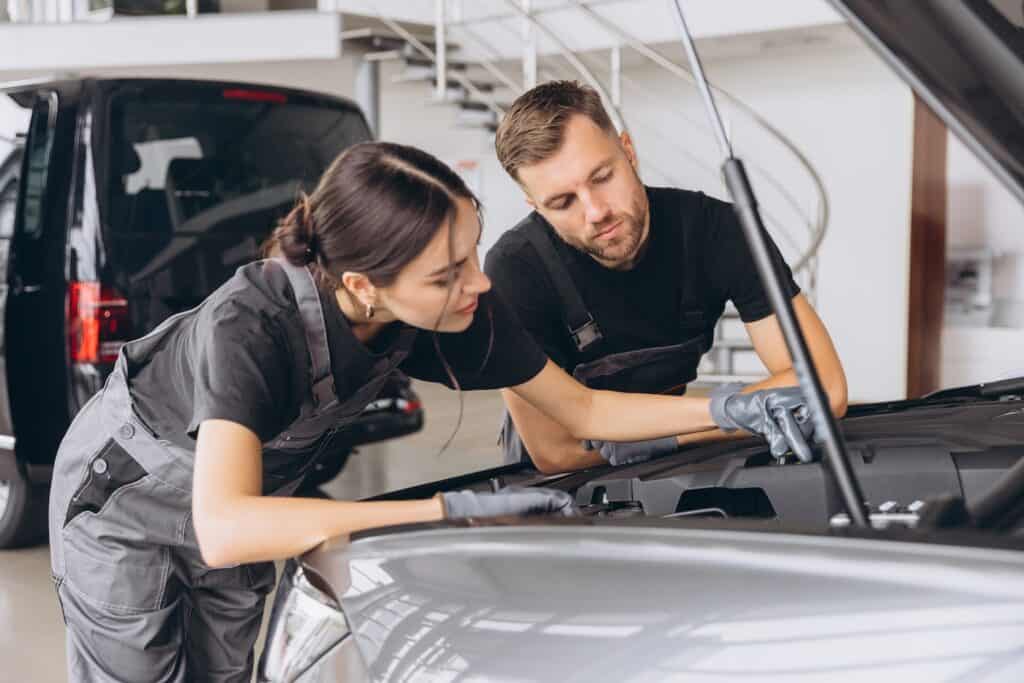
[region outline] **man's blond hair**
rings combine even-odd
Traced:
[[[575,81],[548,81],[531,89],[517,98],[502,120],[496,134],[495,145],[498,158],[506,172],[515,180],[519,181],[518,172],[521,167],[541,162],[553,156],[563,144],[565,127],[574,114],[585,116],[603,130],[615,136],[616,130],[596,91]]]

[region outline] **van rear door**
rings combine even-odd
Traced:
[[[301,191],[311,192],[331,161],[348,146],[372,138],[359,108],[343,100],[272,87],[187,81],[132,81],[123,84],[111,94],[107,131],[109,161],[106,224],[115,276],[110,284],[127,300],[133,335],[146,334],[169,315],[195,306],[244,264],[260,257],[260,248],[281,216],[290,210]]]
[[[12,158],[6,172],[7,187],[2,204],[0,224],[9,236],[3,245],[7,250],[4,307],[4,390],[9,391],[8,412],[0,414],[0,423],[10,417],[15,432],[18,458],[32,477],[48,481],[48,469],[68,421],[66,360],[63,339],[65,333],[64,250],[64,229],[66,214],[67,173],[61,173],[74,133],[73,112],[62,110],[56,89],[41,89],[0,94],[5,112],[0,113],[0,120],[17,119],[25,133],[8,136],[7,151],[22,157],[18,165]],[[18,185],[15,198],[12,182]]]

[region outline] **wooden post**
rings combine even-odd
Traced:
[[[940,119],[915,94],[912,175],[909,304],[907,370],[907,398],[917,398],[940,388],[941,346],[945,285],[947,202],[947,129]]]

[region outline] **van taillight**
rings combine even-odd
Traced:
[[[282,93],[262,90],[240,89],[239,88],[222,90],[222,95],[224,99],[283,104],[287,103],[287,96]]]
[[[75,363],[113,363],[116,359],[121,346],[130,338],[130,322],[126,298],[114,289],[96,282],[70,282],[67,303],[68,341],[70,360]]]

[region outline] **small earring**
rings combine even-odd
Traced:
[[[366,304],[365,314],[367,319],[372,319],[376,310],[372,304]]]

